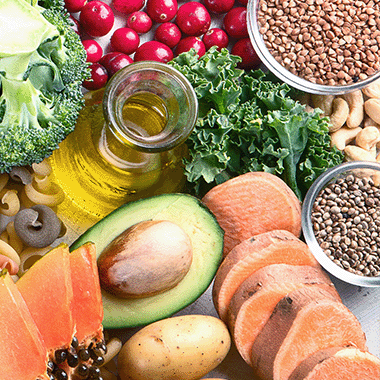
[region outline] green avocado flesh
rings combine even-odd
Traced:
[[[106,246],[126,229],[135,224],[145,220],[166,220],[175,223],[185,230],[191,239],[193,248],[193,260],[189,271],[181,282],[175,287],[165,292],[151,297],[139,299],[126,299],[118,298],[102,290],[104,314],[103,327],[108,328],[126,328],[144,325],[170,316],[192,303],[203,294],[212,281],[222,259],[223,245],[223,232],[214,216],[197,198],[184,194],[164,194],[126,204],[113,212],[93,226],[74,242],[70,248],[72,250],[77,248],[86,242],[91,242],[95,243],[98,258]]]

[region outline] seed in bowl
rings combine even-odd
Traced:
[[[380,5],[378,0],[351,1],[347,0],[260,0],[258,14],[259,30],[269,51],[276,60],[290,72],[311,82],[324,85],[346,85],[368,78],[378,71],[380,67],[379,45],[380,41]]]
[[[355,274],[366,276],[380,276],[380,188],[376,186],[370,177],[363,178],[349,173],[346,177],[340,178],[326,186],[318,195],[313,205],[311,218],[316,239],[323,251],[339,266]]]

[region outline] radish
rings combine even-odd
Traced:
[[[229,10],[233,8],[235,0],[204,0],[205,5],[207,9],[211,12],[219,14],[225,13],[229,11]]]
[[[65,6],[68,12],[73,13],[80,12],[84,6],[87,2],[87,0],[65,0]]]
[[[154,36],[156,40],[165,44],[171,48],[175,47],[177,45],[181,38],[181,32],[177,25],[173,23],[169,22],[167,22],[159,25],[156,30]]]
[[[105,67],[107,71],[109,77],[111,77],[118,71],[122,68],[134,62],[133,61],[128,55],[118,52],[112,52],[106,54],[100,59],[99,63]]]
[[[239,39],[248,37],[247,20],[247,9],[244,7],[237,7],[231,9],[225,16],[223,20],[223,27],[224,29],[230,37]]]
[[[219,28],[212,28],[207,31],[203,36],[202,40],[205,45],[206,50],[213,46],[217,46],[219,51],[223,48],[227,48],[227,47],[229,43],[229,39],[227,33],[223,30]]]
[[[96,62],[91,64],[90,68],[91,74],[91,78],[83,82],[83,86],[88,90],[96,90],[101,88],[104,87],[108,80],[108,75],[107,71],[104,66]]]
[[[134,53],[137,49],[140,43],[140,39],[137,32],[130,28],[119,28],[114,31],[111,37],[110,43],[113,50],[124,53],[128,55]]]
[[[176,49],[176,55],[178,55],[184,52],[186,52],[193,48],[195,50],[199,57],[203,56],[205,54],[206,50],[205,46],[203,42],[200,38],[201,37],[193,36],[189,36],[179,41],[177,46]]]
[[[127,14],[134,13],[132,12],[138,11],[143,8],[145,0],[113,0],[112,4],[115,9],[119,12]]]
[[[87,39],[89,40],[82,40],[82,43],[86,52],[87,56],[87,62],[89,62],[93,63],[98,62],[101,58],[103,54],[103,50],[100,44],[96,41],[92,39]]]
[[[251,42],[249,38],[244,38],[237,41],[234,45],[231,50],[231,54],[239,56],[242,58],[242,62],[238,63],[238,67],[244,69],[255,69],[260,65],[261,61],[253,47]]]
[[[151,19],[158,23],[168,22],[174,18],[177,12],[178,5],[177,0],[148,0],[147,3],[146,10]]]
[[[112,10],[109,5],[101,1],[95,0],[89,2],[85,4],[80,13],[80,19],[79,17],[80,24],[84,31],[92,37],[100,37],[105,35],[112,29],[114,22],[114,15]]]
[[[200,3],[193,1],[182,4],[179,8],[177,12],[176,22],[181,31],[189,36],[199,36],[203,34],[208,30],[211,23],[211,17],[205,6]]]
[[[152,27],[153,23],[152,20],[146,12],[142,11],[138,11],[134,12],[128,16],[126,22],[126,26],[134,30],[139,34],[143,34],[148,32]]]
[[[173,59],[173,53],[171,49],[166,45],[160,42],[156,41],[147,41],[138,47],[134,56],[134,61],[143,61],[148,60],[157,61],[165,63]]]

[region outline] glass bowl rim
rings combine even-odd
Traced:
[[[367,161],[353,161],[343,163],[327,170],[318,177],[313,183],[306,194],[302,204],[301,217],[302,230],[304,239],[313,255],[324,269],[335,277],[349,284],[365,287],[375,287],[380,286],[380,275],[371,277],[358,275],[350,272],[340,267],[331,260],[323,251],[316,239],[313,230],[313,226],[311,220],[311,215],[312,207],[317,196],[322,189],[335,178],[344,173],[357,169],[370,169],[380,171],[380,163]]]
[[[380,70],[364,80],[345,85],[327,85],[317,84],[309,81],[292,73],[274,59],[267,48],[262,38],[257,21],[257,11],[260,0],[249,0],[247,6],[247,24],[249,37],[255,51],[266,68],[270,70],[274,74],[282,81],[295,88],[302,91],[319,95],[340,95],[362,89],[375,81],[380,77]]]

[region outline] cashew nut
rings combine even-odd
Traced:
[[[345,123],[348,117],[349,113],[349,108],[348,104],[343,98],[337,97],[333,99],[332,106],[332,112],[330,116],[330,124],[329,129],[330,133],[336,131],[342,127]]]
[[[374,150],[370,151],[368,151],[358,146],[354,145],[349,145],[344,148],[344,152],[346,161],[376,161],[376,153]]]
[[[366,114],[364,117],[363,126],[363,127],[374,126],[380,129],[380,124],[377,123],[373,120]]]
[[[363,109],[364,99],[363,94],[361,90],[357,90],[343,95],[341,96],[347,101],[349,108],[349,114],[345,125],[349,128],[355,128],[359,126],[362,122],[364,118],[364,107]]]
[[[333,101],[335,97],[334,95],[322,95],[312,94],[311,97],[312,103],[314,107],[314,108],[318,108],[322,110],[324,116],[330,116],[332,112],[333,108]]]
[[[357,135],[355,141],[356,145],[368,151],[370,151],[374,149],[376,152],[376,145],[380,140],[380,132],[378,128],[374,126],[370,126],[363,128]]]
[[[363,94],[368,97],[371,98],[380,98],[380,81],[378,78],[377,80],[369,85],[362,89]]]
[[[335,132],[334,131],[331,135],[331,146],[335,146],[338,150],[343,151],[347,144],[351,142],[355,139],[357,135],[362,129],[361,127],[354,128],[352,129],[344,126]]]
[[[374,121],[379,124],[380,124],[380,99],[375,98],[371,98],[367,100],[366,100],[364,104],[364,108],[367,115]]]

